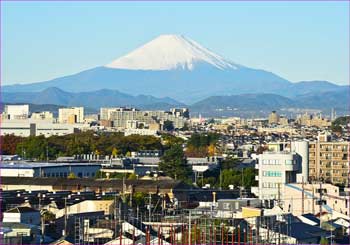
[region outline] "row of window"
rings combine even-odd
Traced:
[[[292,165],[297,163],[296,162],[295,160],[284,160],[286,161],[281,160],[281,161],[277,159],[263,159],[262,162],[262,164],[267,165],[279,165],[284,162],[284,164],[288,165]]]
[[[281,187],[281,183],[273,182],[263,182],[262,185],[263,188],[277,188]]]
[[[263,171],[263,176],[268,177],[280,177],[282,176],[282,172],[278,171]]]
[[[53,173],[42,173],[43,177],[64,177],[64,178],[68,177],[69,173],[67,172],[57,172]],[[84,176],[83,173],[79,172],[77,176],[78,177],[94,177],[95,175],[95,173],[92,173],[88,172],[84,173]]]

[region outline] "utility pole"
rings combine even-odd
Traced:
[[[49,162],[49,158],[48,149],[48,145],[47,143],[46,150],[46,156],[47,162]]]
[[[314,191],[314,187],[312,183],[312,213],[315,214],[315,196],[313,195],[315,195]]]
[[[278,185],[278,205],[280,208],[281,197],[280,184],[281,183],[276,184]]]
[[[41,194],[39,191],[38,196],[38,207],[40,215],[41,229],[41,234],[39,243],[42,244],[43,241],[44,231],[43,225],[44,227],[43,220],[44,222],[43,217],[41,211]]]
[[[151,223],[151,202],[152,204],[151,199],[152,197],[150,191],[149,193],[149,223]]]
[[[189,226],[188,233],[188,244],[191,245],[191,210],[189,210],[189,217],[188,224],[189,222],[188,228]]]
[[[118,234],[116,233],[117,229],[116,225],[117,211],[117,203],[116,194],[114,194],[114,234]]]
[[[322,209],[322,191],[323,193],[322,188],[322,179],[320,182],[320,188],[319,193],[320,191],[319,206],[319,211],[320,225],[320,229],[321,227],[321,223]]]
[[[218,189],[222,190],[222,172],[220,167],[220,188]]]
[[[64,236],[67,236],[67,197],[65,197],[64,200]]]

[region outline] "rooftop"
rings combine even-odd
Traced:
[[[17,207],[6,211],[6,213],[24,213],[39,212],[39,211],[30,207]]]
[[[4,163],[0,165],[0,168],[3,169],[25,169],[44,168],[54,167],[73,166],[101,166],[100,164],[94,163],[71,163],[57,162],[53,163],[43,162],[12,162],[8,163]]]

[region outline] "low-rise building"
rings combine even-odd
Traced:
[[[44,111],[40,112],[34,112],[32,113],[30,118],[34,120],[51,120],[51,122],[54,118],[53,113],[49,111]]]
[[[8,210],[3,213],[3,222],[10,223],[20,223],[34,225],[39,225],[40,223],[40,213],[39,211],[29,207],[18,207]]]
[[[306,183],[287,183],[283,189],[283,208],[286,212],[290,212],[296,215],[301,215],[307,213],[318,214],[320,211],[330,213],[330,214],[335,211],[348,217],[349,211],[348,201],[349,197],[345,192],[341,192],[338,186],[330,184],[324,184],[314,183],[310,184]],[[322,191],[322,209],[320,209],[320,194]]]
[[[34,120],[29,119],[25,120],[2,120],[0,127],[0,131],[1,135],[9,135],[11,134],[23,137],[45,135],[43,136],[48,137],[56,135],[60,136],[61,135],[71,134],[80,130],[74,125],[66,124],[54,123],[50,121],[42,120]]]
[[[92,163],[42,163],[34,162],[30,163],[24,162],[18,163],[7,163],[1,164],[0,169],[0,177],[44,177],[67,178],[72,172],[76,177],[83,178],[87,178],[94,177],[97,171],[101,169],[101,165]]]
[[[68,124],[83,123],[84,121],[84,107],[73,107],[69,108],[59,108],[58,122],[61,123]]]

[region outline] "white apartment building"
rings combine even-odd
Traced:
[[[7,119],[13,120],[14,119],[27,119],[29,115],[29,105],[27,104],[23,104],[25,105],[5,105],[4,116]]]
[[[297,173],[301,173],[301,157],[297,153],[291,152],[268,152],[258,155],[258,160],[255,168],[259,170],[256,179],[259,183],[257,188],[252,188],[252,192],[257,195],[260,199],[265,200],[275,200],[282,199],[283,189],[285,184],[290,183],[295,183],[297,179]]]
[[[70,124],[79,123],[83,123],[84,121],[84,107],[73,107],[69,108],[61,108],[59,109],[59,113],[58,122],[61,123],[66,123]]]
[[[51,122],[54,118],[53,113],[49,111],[45,111],[41,112],[34,112],[32,113],[30,118],[34,120],[51,120]]]

